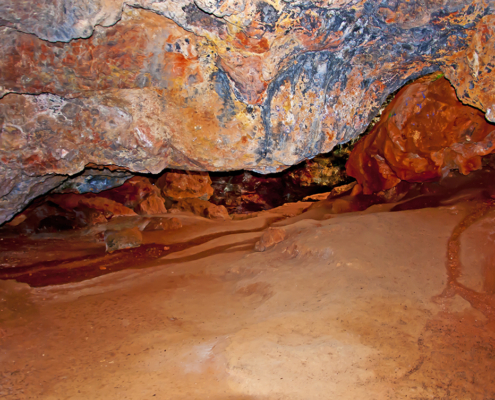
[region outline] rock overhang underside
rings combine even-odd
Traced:
[[[278,171],[325,152],[363,132],[388,95],[416,77],[440,70],[454,86],[461,101],[485,112],[487,120],[495,122],[494,72],[495,64],[495,1],[361,1],[357,0],[313,1],[190,1],[105,0],[51,1],[4,0],[0,6],[0,125],[0,223],[10,219],[32,199],[60,185],[66,177],[80,172],[87,165],[117,165],[134,172],[157,173],[166,168],[215,171],[245,169],[266,173]]]

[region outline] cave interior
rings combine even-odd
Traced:
[[[495,72],[495,2],[478,0],[410,1],[333,0],[323,1],[185,0],[160,2],[111,0],[48,1],[0,0],[0,321],[0,397],[7,399],[296,399],[495,399]]]

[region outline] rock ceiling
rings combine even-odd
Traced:
[[[362,133],[388,95],[412,79],[439,70],[454,86],[461,101],[485,112],[487,120],[495,122],[495,34],[495,1],[433,0],[388,1],[340,0],[315,1],[185,0],[176,1],[68,0],[1,0],[0,13],[0,223],[11,218],[33,198],[53,188],[88,165],[118,165],[132,171],[158,173],[167,167],[209,171],[245,169],[267,173],[277,171],[326,151]]]

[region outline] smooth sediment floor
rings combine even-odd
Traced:
[[[253,244],[262,233],[263,220],[234,221],[235,229],[224,223],[221,230],[229,233],[153,260],[153,265],[142,269],[137,258],[131,268],[79,282],[33,288],[13,280],[0,281],[0,397],[6,399],[307,399],[495,399],[495,322],[490,308],[493,304],[493,246],[495,213],[487,212],[460,235],[460,283],[478,294],[486,306],[481,312],[457,293],[445,293],[448,286],[447,262],[449,237],[474,206],[463,202],[454,206],[407,211],[345,214],[318,221],[312,212],[276,223],[288,232],[287,239],[264,252],[254,252]]]

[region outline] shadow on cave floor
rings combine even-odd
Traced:
[[[325,195],[321,201],[291,203],[274,209],[243,216],[240,220],[218,221],[205,219],[186,212],[151,216],[131,216],[115,218],[104,224],[95,225],[91,228],[48,233],[40,233],[27,236],[14,234],[7,229],[0,232],[0,279],[13,279],[37,287],[82,281],[126,269],[141,269],[160,265],[164,266],[206,258],[214,254],[230,252],[251,252],[266,228],[290,226],[306,220],[320,221],[362,213],[396,212],[434,207],[453,207],[460,202],[487,203],[495,192],[495,172],[489,165],[467,176],[454,172],[437,182],[398,185],[390,195],[376,195],[352,194],[354,184],[343,186],[344,190]],[[143,242],[136,247],[109,252],[105,244],[105,232],[124,231],[137,225],[142,230]],[[180,229],[147,231],[144,227],[166,222],[172,219],[180,220]]]

